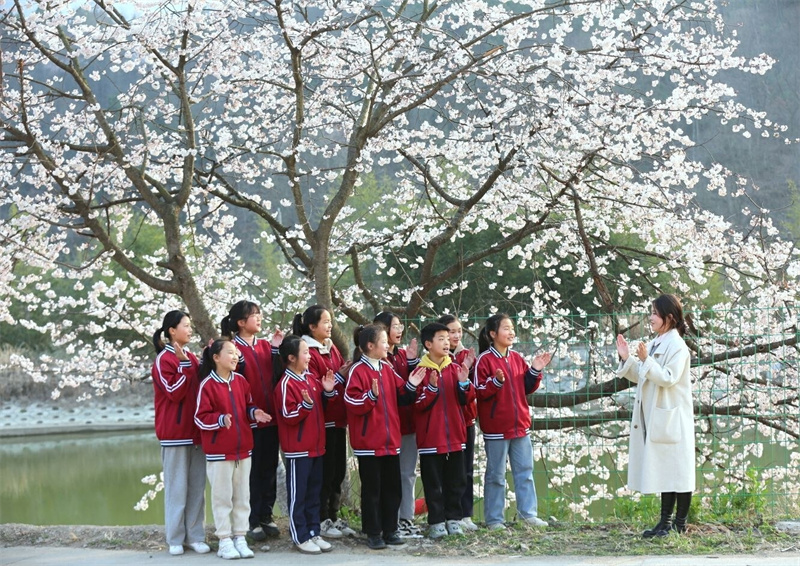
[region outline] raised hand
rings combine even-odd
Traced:
[[[308,391],[308,390],[303,389],[305,390],[302,390],[302,396],[304,401],[308,404],[313,404],[313,401]]]
[[[350,368],[354,365],[354,364],[353,360],[348,360],[339,368],[338,373],[341,375],[346,378],[349,373]]]
[[[502,369],[497,369],[494,376],[497,381],[501,383],[504,383],[505,377],[504,373]]]
[[[230,428],[232,424],[232,415],[230,414],[225,414],[223,418],[223,424],[224,428]]]
[[[270,422],[272,419],[270,415],[264,411],[260,409],[256,409],[254,413],[255,418],[257,422],[262,423]]]
[[[184,361],[188,360],[188,357],[184,351],[182,346],[181,346],[176,342],[172,342],[171,345],[173,346],[175,353],[176,356],[179,360]]]
[[[459,370],[458,377],[459,382],[464,382],[469,381],[469,367],[465,362],[459,366]]]
[[[418,343],[416,338],[413,338],[409,344],[406,350],[407,357],[410,361],[418,357]]]
[[[419,367],[412,372],[409,376],[408,382],[415,387],[419,386],[419,384],[423,381],[425,374],[425,368]]]
[[[538,371],[540,371],[551,361],[552,357],[551,353],[546,352],[533,357],[532,367]]]
[[[473,368],[472,367],[476,359],[476,354],[474,348],[470,348],[465,358],[463,363],[466,365],[467,369]]]
[[[618,354],[623,361],[627,361],[630,354],[629,346],[627,342],[623,336],[619,334],[616,340],[616,345]]]
[[[637,348],[637,356],[642,362],[646,360],[648,356],[647,348],[645,343],[643,341],[638,343]]]
[[[271,338],[270,343],[273,348],[278,348],[282,343],[284,336],[283,331],[277,326]]]
[[[377,378],[373,378],[372,381],[372,392],[373,396],[377,398],[379,395],[379,389],[378,382]]]
[[[336,383],[333,370],[329,369],[323,377],[321,381],[322,386],[325,391],[329,393],[333,391]]]
[[[429,385],[434,388],[438,388],[439,371],[433,371],[429,376]]]

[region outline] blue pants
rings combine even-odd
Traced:
[[[484,513],[486,524],[491,525],[503,522],[504,518],[506,479],[506,460],[510,461],[518,514],[523,518],[537,517],[537,499],[533,477],[533,455],[531,437],[527,433],[524,437],[507,440],[484,440],[487,459],[484,488]]]
[[[323,469],[322,457],[286,458],[286,476],[290,534],[294,544],[300,544],[320,534],[320,497]]]

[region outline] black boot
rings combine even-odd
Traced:
[[[661,494],[661,520],[651,529],[645,530],[642,534],[643,538],[663,537],[668,535],[672,525],[672,512],[676,499],[676,492],[665,492]]]
[[[686,525],[691,502],[692,494],[691,492],[677,493],[677,505],[675,522],[672,528],[679,533],[684,533],[686,530]]]

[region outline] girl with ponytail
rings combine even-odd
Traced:
[[[352,536],[356,534],[344,520],[338,517],[342,490],[342,484],[346,476],[347,449],[346,445],[347,417],[343,401],[344,393],[344,386],[351,362],[346,363],[342,355],[331,339],[333,325],[332,312],[322,305],[312,305],[301,314],[297,313],[293,320],[292,331],[307,344],[310,355],[308,372],[312,377],[321,382],[328,372],[332,371],[335,378],[335,396],[328,401],[325,412],[325,452],[322,458],[322,482],[320,494],[320,508],[321,536],[331,538],[339,538],[345,535]]]
[[[157,355],[151,371],[154,393],[156,434],[161,444],[165,505],[165,532],[170,554],[179,555],[184,553],[184,544],[199,553],[208,553],[210,549],[204,541],[205,483],[206,472],[205,461],[200,445],[200,433],[193,421],[199,384],[198,373],[199,364],[196,356],[185,348],[192,339],[191,321],[188,315],[178,309],[166,313],[161,326],[153,333],[153,344]]]
[[[682,337],[687,329],[680,300],[675,295],[663,294],[654,300],[649,318],[651,329],[656,335],[654,339],[629,345],[622,335],[617,336],[617,350],[621,360],[617,374],[637,384],[629,441],[629,467],[627,484],[629,488],[646,494],[661,493],[661,518],[654,528],[643,531],[643,538],[665,537],[672,531],[685,532],[696,474],[694,426],[694,411],[690,370],[690,352]],[[676,514],[673,522],[673,511],[677,502]]]
[[[278,359],[278,350],[284,335],[277,327],[270,340],[258,336],[262,329],[262,317],[260,307],[252,301],[240,300],[232,306],[220,324],[222,336],[233,341],[240,354],[239,362],[236,371],[244,376],[249,385],[255,405],[271,415],[275,415],[274,396],[276,366],[280,365]],[[253,447],[250,477],[250,511],[248,535],[255,541],[263,541],[268,536],[279,536],[279,530],[273,519],[273,509],[277,494],[277,471],[279,464],[279,441],[276,419],[266,422],[260,422],[253,425]]]
[[[413,406],[404,406],[399,409],[401,433],[400,469],[402,494],[399,515],[399,528],[400,536],[406,538],[418,538],[422,536],[421,530],[414,522],[416,474],[418,455],[416,440],[415,422]],[[373,323],[381,325],[386,329],[389,346],[387,360],[401,377],[407,381],[411,373],[419,364],[417,339],[412,339],[407,349],[400,347],[403,336],[404,326],[397,315],[388,311],[384,311],[375,316]]]

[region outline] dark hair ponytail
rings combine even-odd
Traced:
[[[683,337],[687,328],[680,299],[676,296],[671,294],[662,294],[652,302],[652,307],[656,312],[665,322],[670,328],[675,328]]]
[[[381,332],[385,332],[386,330],[383,325],[375,324],[371,324],[366,326],[360,325],[354,330],[353,337],[355,346],[354,351],[353,361],[356,362],[367,352],[367,344],[371,343],[376,344]]]
[[[498,332],[501,321],[511,318],[506,313],[498,313],[487,318],[484,325],[481,329],[478,337],[479,353],[481,353],[489,349],[492,346],[493,342],[490,332]]]
[[[232,342],[228,337],[222,337],[217,339],[216,339],[209,345],[203,349],[201,361],[199,369],[199,377],[203,379],[208,376],[215,367],[215,363],[213,359],[213,355],[218,355],[221,351],[225,343]]]
[[[228,314],[220,321],[221,335],[232,339],[239,330],[238,322],[242,320],[247,320],[251,315],[261,313],[259,306],[254,302],[246,300],[241,300],[234,304],[230,309]]]
[[[188,317],[188,315],[182,311],[178,310],[168,311],[163,320],[162,326],[154,332],[152,340],[157,355],[165,348],[166,344],[162,337],[165,337],[167,342],[170,342],[169,328],[175,328],[180,324],[184,317]]]
[[[311,331],[310,326],[319,324],[321,320],[323,313],[328,312],[332,319],[332,314],[329,309],[324,306],[316,304],[307,308],[302,314],[296,314],[292,323],[292,331],[294,335],[301,336],[306,335],[311,337]]]

